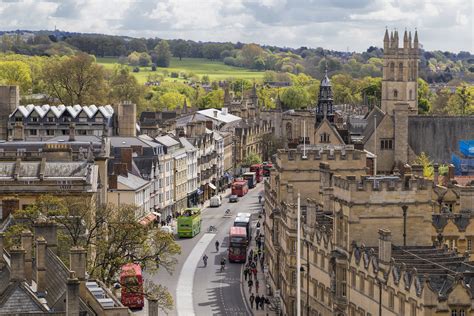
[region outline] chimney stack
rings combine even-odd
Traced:
[[[25,250],[20,246],[13,246],[10,250],[10,268],[11,272],[10,276],[10,280],[15,281],[20,281],[20,282],[25,280]]]
[[[66,296],[66,315],[71,316],[79,316],[80,314],[79,301],[80,303],[79,297],[80,299],[79,288],[80,282],[76,276],[74,271],[70,271],[69,276],[66,282],[67,287]]]
[[[214,117],[215,118],[219,117],[218,116],[218,110],[215,110],[213,111]]]
[[[439,181],[439,164],[437,163],[436,162],[433,166],[433,186],[434,186],[438,185]]]
[[[73,123],[70,123],[69,128],[69,141],[71,142],[75,141],[75,123],[71,122]]]
[[[36,265],[36,276],[35,280],[37,284],[37,292],[39,296],[45,295],[46,287],[46,249],[47,243],[45,239],[41,236],[36,239],[35,259]]]
[[[86,277],[86,269],[87,257],[87,253],[85,249],[81,247],[72,247],[70,251],[70,269],[71,271],[75,271],[77,277],[79,281],[85,281]]]
[[[380,262],[386,264],[390,263],[390,262],[392,255],[391,231],[387,229],[379,229],[378,234],[379,232],[379,246],[378,251],[379,251],[378,255]]]
[[[453,180],[455,176],[455,168],[453,164],[449,164],[448,167],[448,177],[449,181]]]
[[[45,220],[47,221],[39,221],[35,223],[34,222],[33,228],[34,226],[34,234],[36,237],[43,236],[47,243],[48,249],[51,249],[56,255],[57,251],[57,245],[58,241],[57,234],[57,226],[55,222],[49,221]]]
[[[130,172],[132,169],[132,162],[133,152],[132,148],[121,148],[121,162],[127,165],[127,170]]]
[[[157,298],[151,297],[149,298],[148,299],[148,316],[158,316],[158,311],[159,307]]]
[[[30,285],[32,280],[33,266],[32,251],[33,235],[30,230],[24,230],[21,234],[21,243],[22,247],[25,251],[25,261],[24,259],[25,278]]]

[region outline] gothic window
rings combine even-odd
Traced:
[[[292,127],[291,123],[287,123],[286,125],[286,129],[287,139],[292,139]]]
[[[320,143],[329,143],[330,141],[330,135],[327,133],[323,133],[321,134],[320,135]]]
[[[395,78],[395,66],[394,62],[391,62],[390,65],[389,79],[392,80],[396,79]]]
[[[381,139],[380,142],[380,146],[381,150],[393,150],[393,139]]]
[[[393,95],[394,99],[397,99],[398,97],[398,92],[395,88],[393,91]]]
[[[399,81],[403,81],[403,63],[399,63],[398,75],[398,79]]]
[[[413,94],[412,90],[409,90],[409,100],[412,100],[413,98]]]

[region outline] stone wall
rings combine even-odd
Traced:
[[[410,116],[408,119],[408,137],[409,145],[417,156],[424,151],[434,162],[445,163],[450,162],[452,153],[459,151],[458,141],[466,139],[474,139],[474,116],[466,116],[462,117],[458,116]]]

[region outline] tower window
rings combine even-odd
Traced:
[[[393,148],[393,139],[381,139],[380,146],[381,150],[392,150]]]
[[[395,88],[395,90],[393,90],[393,94],[395,100],[396,99],[398,98],[398,92]]]
[[[323,133],[321,134],[320,135],[320,143],[329,143],[330,141],[330,135],[327,133]]]
[[[403,63],[399,63],[398,76],[399,74],[398,79],[399,81],[403,81]]]
[[[389,76],[392,81],[395,77],[395,66],[394,62],[391,62],[390,65],[390,76]]]
[[[409,90],[409,99],[412,100],[413,98],[413,94],[412,90]]]

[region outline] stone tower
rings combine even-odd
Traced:
[[[19,106],[19,86],[0,86],[0,140],[6,140],[8,136],[8,131],[7,131],[9,115]]]
[[[128,137],[136,137],[136,104],[129,101],[123,101],[114,107],[116,117],[116,121],[118,126],[116,133],[117,136]]]
[[[318,102],[316,110],[316,125],[318,127],[325,117],[330,123],[334,122],[333,95],[331,83],[328,77],[327,72],[327,68],[326,66],[325,74],[324,78],[321,80],[318,99]]]
[[[393,115],[394,109],[401,107],[395,105],[404,103],[407,107],[406,110],[411,114],[418,114],[417,93],[418,61],[419,55],[419,47],[417,30],[415,31],[413,43],[411,33],[404,32],[403,47],[399,47],[399,36],[396,30],[390,33],[386,30],[384,38],[383,76],[382,81],[382,92],[381,109],[389,115]]]

